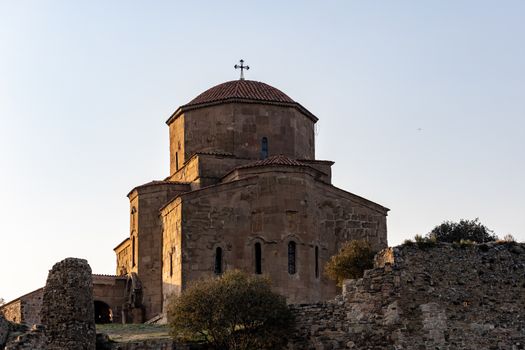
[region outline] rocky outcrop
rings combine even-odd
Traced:
[[[525,245],[514,243],[492,243],[476,245],[464,245],[442,244],[421,247],[417,245],[403,246],[385,249],[376,256],[375,268],[367,271],[362,279],[346,281],[342,295],[331,302],[293,307],[298,320],[297,332],[290,345],[291,349],[507,349],[525,349]]]

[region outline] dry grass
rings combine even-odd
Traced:
[[[130,342],[146,340],[162,339],[166,339],[170,338],[167,325],[137,324],[97,324],[96,329],[97,333],[106,333],[112,341],[119,342]]]

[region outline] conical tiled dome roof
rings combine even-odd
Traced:
[[[318,120],[312,113],[278,89],[262,82],[247,80],[234,80],[217,85],[207,90],[199,95],[188,103],[179,107],[170,117],[167,122],[168,125],[183,112],[225,103],[239,102],[240,103],[257,103],[289,107],[295,108],[315,122]]]
[[[281,91],[267,84],[261,82],[248,80],[234,80],[217,85],[207,90],[199,95],[187,104],[184,106],[190,106],[234,99],[237,100],[246,100],[272,102],[283,103],[296,103],[291,98]]]

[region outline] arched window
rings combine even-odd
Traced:
[[[255,273],[258,274],[262,274],[262,252],[261,243],[257,242],[254,247],[255,249]]]
[[[288,243],[288,273],[292,275],[296,273],[296,244],[293,240]]]
[[[319,247],[317,246],[315,246],[315,277],[318,278],[319,278]]]
[[[215,251],[215,256],[214,273],[218,275],[223,273],[222,272],[223,268],[222,267],[222,249],[221,247],[217,247]]]
[[[136,253],[135,238],[133,235],[132,240],[132,253],[131,251],[132,257],[132,266],[133,268],[136,264],[136,258],[135,260]]]
[[[268,158],[268,141],[267,137],[263,137],[261,143],[261,159],[265,159]]]

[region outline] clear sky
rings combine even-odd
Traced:
[[[0,285],[0,296],[8,300],[42,286],[52,264],[68,256],[87,258],[95,273],[114,274],[115,258],[112,249],[128,235],[129,204],[126,195],[134,186],[169,175],[169,158],[167,118],[178,107],[213,85],[239,77],[233,66],[242,57],[251,66],[246,78],[262,81],[279,88],[319,117],[316,158],[334,160],[333,184],[389,207],[388,240],[392,246],[418,234],[425,234],[442,221],[477,218],[501,236],[509,233],[525,242],[525,2],[469,0],[385,1],[62,1],[0,1]]]

